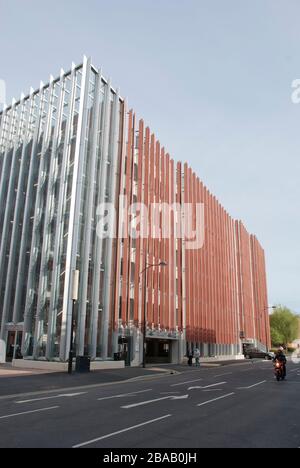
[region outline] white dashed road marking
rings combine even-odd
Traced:
[[[41,409],[33,410],[25,412],[12,414],[3,416],[0,416],[0,419],[6,419],[18,416],[20,416],[35,413],[48,411],[56,409],[60,408],[58,407],[60,406],[56,406],[52,407],[46,408]]]
[[[106,397],[98,398],[98,401],[106,400],[116,398],[121,398],[129,396],[135,396],[137,394],[148,392],[153,390],[151,389],[146,389],[148,390],[144,390],[130,393],[122,394],[111,396]]]
[[[157,422],[163,420],[172,416],[173,415],[169,414],[152,420],[147,421],[143,423],[120,430],[100,437],[77,445],[73,446],[73,448],[78,448],[95,443],[104,439],[106,439],[122,433],[130,431],[143,426]]]
[[[266,383],[266,380],[262,381],[247,387],[238,387],[238,389],[250,389],[263,384],[264,383]]]
[[[198,406],[200,407],[217,401],[231,396],[235,394],[236,393],[230,393],[228,394],[227,394],[217,398],[204,402],[197,405]]]

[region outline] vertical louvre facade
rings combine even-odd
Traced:
[[[82,65],[72,67],[67,73],[62,70],[59,78],[50,77],[49,83],[14,102],[0,114],[0,339],[7,352],[11,343],[20,344],[23,358],[66,361],[69,349],[72,317],[72,280],[74,270],[79,270],[79,289],[75,309],[76,324],[75,341],[77,354],[103,360],[111,359],[126,344],[128,362],[139,364],[142,358],[142,330],[145,316],[148,358],[180,361],[188,348],[199,346],[204,356],[235,355],[241,353],[242,338],[265,347],[270,345],[266,275],[264,252],[255,236],[249,234],[241,222],[233,220],[187,164],[176,163],[150,130],[135,114],[95,67],[85,58]],[[182,235],[188,223],[197,229],[197,205],[203,206],[203,224],[204,244],[196,248],[188,248],[187,239]],[[103,213],[98,207],[104,204],[113,205],[116,215],[111,220],[109,228],[113,236],[100,236],[97,227]],[[163,261],[167,263],[167,267],[157,266],[140,275],[146,265],[157,265]],[[131,236],[133,225],[135,232],[143,235]],[[185,205],[192,209],[186,213]]]

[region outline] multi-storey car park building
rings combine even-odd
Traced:
[[[128,363],[137,365],[142,361],[143,334],[146,322],[147,361],[180,361],[189,349],[198,346],[204,356],[233,356],[241,354],[243,340],[262,347],[270,345],[267,291],[264,252],[255,236],[249,234],[241,222],[233,220],[187,164],[175,163],[150,130],[128,107],[119,94],[92,64],[90,59],[84,58],[83,64],[72,68],[47,84],[5,107],[0,116],[0,347],[2,360],[9,356],[43,360],[52,361],[67,361],[70,344],[72,316],[75,320],[75,345],[77,355],[89,355],[93,360],[110,361],[121,350]],[[201,222],[203,242],[196,246],[183,234],[188,223],[196,229]],[[112,203],[116,213],[107,224],[99,225],[102,203]],[[127,236],[126,224],[131,223],[135,216],[139,217],[142,236]],[[72,284],[75,270],[79,271],[78,300],[73,305]],[[166,220],[162,207],[176,204]],[[201,221],[197,217],[197,206],[202,206]],[[166,222],[169,228],[169,236],[163,235]],[[155,265],[142,274],[145,264]],[[136,203],[143,203],[145,210],[138,210]],[[193,207],[190,211],[184,209],[187,204]],[[150,210],[151,206],[159,207],[158,211]]]

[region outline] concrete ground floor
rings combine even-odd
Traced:
[[[205,343],[188,341],[185,337],[184,333],[178,333],[174,335],[166,333],[157,333],[151,332],[146,334],[145,343],[143,335],[138,328],[128,335],[117,335],[115,338],[119,355],[125,361],[126,365],[137,366],[141,364],[143,359],[143,347],[145,344],[146,353],[146,363],[157,364],[171,363],[178,364],[184,362],[189,354],[194,352],[197,347],[200,351],[201,359],[232,360],[232,359],[243,358],[242,343],[223,344],[219,343]]]
[[[147,330],[145,337],[141,329],[133,327],[129,330],[118,330],[114,332],[110,338],[111,345],[110,354],[104,358],[95,358],[91,357],[91,369],[112,369],[121,368],[125,366],[137,367],[141,365],[143,361],[143,351],[144,345],[146,352],[146,364],[179,364],[185,362],[188,355],[192,354],[197,347],[200,351],[201,359],[216,360],[229,360],[243,358],[242,347],[241,343],[224,344],[220,343],[210,343],[192,342],[187,340],[184,333],[171,333],[165,330],[161,331]],[[4,340],[0,340],[0,363],[13,362],[14,366],[25,368],[47,369],[55,371],[65,371],[67,363],[60,360],[59,358],[47,359],[44,356],[36,357],[29,355],[21,356],[23,332],[19,324],[15,330],[10,328],[7,332]],[[86,355],[89,355],[87,347]]]

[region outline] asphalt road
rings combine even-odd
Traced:
[[[237,364],[220,368],[182,368],[183,373],[156,377],[148,375],[145,379],[93,388],[68,389],[67,393],[55,392],[0,398],[0,447],[45,447],[108,448],[163,448],[242,447],[248,448],[265,447],[300,448],[300,365],[288,364],[288,381],[279,383],[274,380],[272,363],[263,361]]]

